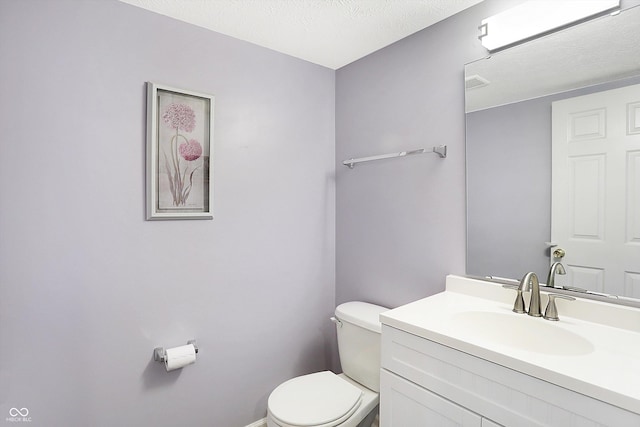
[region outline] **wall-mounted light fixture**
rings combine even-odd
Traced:
[[[508,47],[517,43],[534,38],[602,14],[619,10],[621,0],[529,0],[515,7],[483,20],[479,28],[481,33],[479,37],[484,47],[491,51]]]

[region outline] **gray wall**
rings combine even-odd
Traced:
[[[444,290],[445,275],[449,273],[465,274],[465,129],[463,64],[487,55],[477,38],[479,21],[514,2],[486,1],[339,70],[336,75],[336,99],[337,263],[336,268],[337,302],[355,299],[362,299],[393,307]],[[346,159],[440,145],[449,146],[446,160],[430,154],[358,165],[351,171],[340,163]]]
[[[329,321],[335,301],[334,71],[114,1],[40,0],[0,0],[0,359],[0,420],[9,417],[9,408],[28,408],[33,426],[243,426],[265,416],[267,396],[277,384],[293,376],[329,367],[334,355],[334,331]],[[215,94],[214,221],[144,222],[145,80]],[[196,337],[201,350],[195,365],[169,373],[151,359],[154,346],[179,346]]]
[[[361,299],[392,307],[444,290],[446,273],[465,274],[465,130],[463,65],[488,55],[477,38],[480,20],[518,4],[522,0],[486,0],[471,8],[338,70],[336,74],[336,251],[336,302]],[[440,145],[448,144],[448,157],[443,160],[432,154],[358,165],[352,171],[341,164],[346,159]],[[514,241],[514,235],[503,234],[493,240],[475,241],[473,251],[492,261],[492,266],[500,263],[503,246],[500,239]],[[516,187],[507,184],[507,190],[494,192],[493,197],[513,215],[521,215],[517,208],[521,203]],[[521,260],[530,260],[536,270],[545,252],[539,245],[514,254]],[[522,166],[506,154],[493,159],[491,165],[497,170]],[[531,214],[532,232],[539,236],[545,234],[549,224],[537,221],[549,211]],[[482,239],[491,230],[478,223],[470,225],[470,230]],[[548,199],[549,186],[532,187],[538,200]],[[622,9],[637,5],[639,0],[621,0]],[[539,156],[536,163],[527,157],[526,168],[534,169],[541,161]],[[494,211],[485,218],[495,224],[501,216]],[[489,174],[479,185],[496,185]],[[536,177],[528,175],[523,178],[531,182]],[[475,209],[485,203],[480,197]],[[541,204],[533,203],[534,208],[545,209]]]
[[[491,275],[519,279],[528,271],[535,271],[541,281],[545,281],[549,263],[549,248],[544,244],[550,240],[551,164],[551,101],[547,97],[467,114],[467,212],[468,216],[467,241],[467,274],[483,276]]]

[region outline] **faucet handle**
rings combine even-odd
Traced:
[[[545,312],[544,319],[552,321],[557,321],[559,320],[557,308],[555,300],[559,298],[572,301],[576,299],[570,296],[559,294],[548,294],[549,300]]]
[[[505,284],[501,287],[508,289],[516,290],[517,292],[516,300],[514,302],[514,306],[512,311],[516,313],[522,314],[526,313],[525,308],[524,300],[523,298],[522,291],[518,285]]]

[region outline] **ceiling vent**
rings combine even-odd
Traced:
[[[470,76],[465,78],[465,87],[467,90],[474,89],[486,86],[490,83],[488,80],[478,75],[472,75]]]

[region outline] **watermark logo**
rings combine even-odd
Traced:
[[[29,411],[27,407],[20,408],[12,407],[9,411],[9,417],[5,418],[5,421],[10,422],[31,422],[32,420],[29,415]]]

